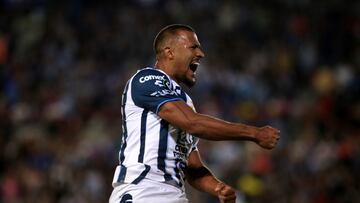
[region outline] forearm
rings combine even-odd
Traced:
[[[235,191],[232,187],[227,185],[216,178],[206,167],[201,160],[200,155],[196,149],[195,151],[191,152],[188,159],[188,165],[185,171],[187,179],[190,185],[199,190],[210,194],[218,197],[221,202],[235,202],[236,198]]]
[[[202,167],[200,168],[192,169],[188,169],[187,178],[188,183],[193,187],[200,191],[208,193],[212,195],[217,196],[215,189],[218,184],[222,182],[216,178],[206,167]]]
[[[270,126],[266,126],[259,128],[254,126],[250,126],[238,123],[229,122],[209,116],[197,113],[192,109],[183,101],[175,101],[171,102],[168,102],[162,105],[158,115],[173,125],[193,135],[204,139],[213,140],[247,140],[255,142],[262,147],[268,149],[274,148],[279,138],[280,131]]]
[[[253,126],[249,126],[244,124],[234,123],[229,122],[202,114],[197,114],[197,116],[191,119],[190,133],[201,138],[211,140],[245,140],[256,141],[255,136],[259,128]]]

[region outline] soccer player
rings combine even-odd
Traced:
[[[196,82],[196,72],[204,55],[196,34],[192,28],[186,25],[174,24],[165,27],[159,32],[154,41],[154,49],[156,53],[156,63],[154,67],[149,67],[139,70],[127,83],[122,96],[122,125],[123,133],[119,156],[119,164],[116,169],[113,180],[113,191],[109,201],[113,203],[126,202],[138,203],[142,202],[151,203],[183,203],[188,202],[184,189],[185,177],[190,185],[199,190],[218,197],[221,202],[235,202],[236,196],[233,188],[217,179],[201,161],[197,145],[199,138],[210,140],[241,140],[252,141],[264,148],[271,149],[277,144],[279,137],[279,130],[269,126],[261,127],[250,126],[238,123],[233,123],[205,115],[196,112],[191,99],[178,84],[182,83],[191,88]]]

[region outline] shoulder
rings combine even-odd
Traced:
[[[142,86],[146,86],[150,84],[155,85],[160,87],[165,86],[170,88],[171,84],[171,80],[168,75],[161,71],[153,68],[148,67],[140,70],[133,76],[132,83],[136,85],[136,84]]]
[[[163,72],[156,69],[150,68],[146,68],[141,70],[140,70],[133,76],[131,84],[131,93],[132,99],[137,106],[148,109],[156,113],[158,112],[159,106],[168,101],[179,100],[181,99],[177,93],[172,89],[172,81],[167,74]]]
[[[134,78],[138,78],[139,80],[139,82],[144,83],[151,80],[170,80],[168,76],[163,72],[157,69],[152,68],[148,67],[140,70],[134,75]]]

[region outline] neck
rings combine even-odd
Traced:
[[[169,64],[165,62],[157,60],[154,66],[155,66],[155,68],[163,71],[169,76],[171,76],[169,77],[177,82],[179,82],[175,77],[175,73],[174,73],[172,65]]]

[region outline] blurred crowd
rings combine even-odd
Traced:
[[[238,203],[356,203],[360,201],[360,1],[335,1],[284,0],[265,1],[255,0],[202,0],[173,1],[159,0],[97,1],[93,0],[52,1],[40,0],[1,0],[0,7],[0,201],[6,203],[90,203],[107,202],[112,189],[111,185],[113,173],[118,161],[118,153],[121,137],[120,97],[126,80],[138,69],[155,64],[152,46],[153,38],[163,26],[173,23],[185,23],[195,28],[206,55],[198,71],[198,83],[193,89],[188,90],[194,101],[197,111],[231,121],[260,126],[269,124],[281,129],[281,141],[276,149],[270,151],[261,149],[253,143],[200,141],[199,148],[204,160],[214,174],[238,190]],[[209,203],[218,202],[215,198],[187,187],[188,194],[191,203]]]

